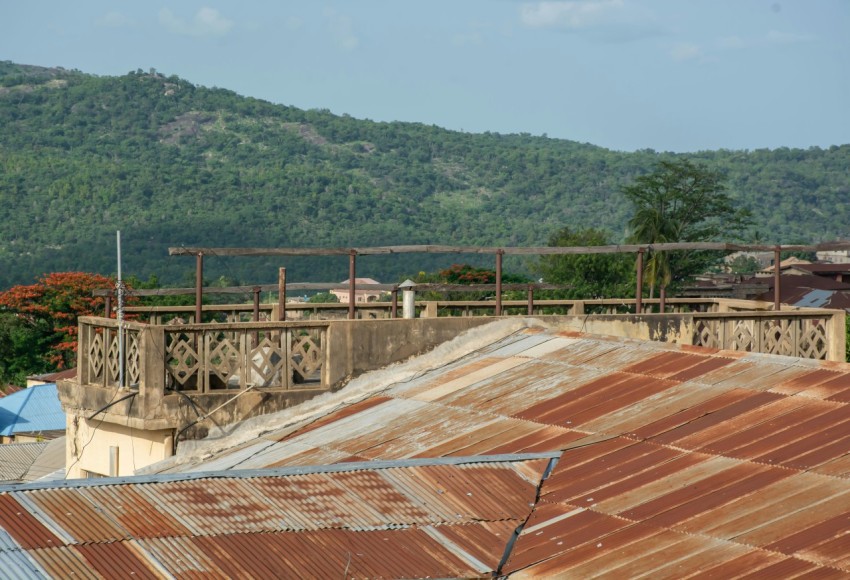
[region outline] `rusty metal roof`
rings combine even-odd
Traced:
[[[536,499],[540,481],[558,454],[537,454],[348,464],[308,469],[300,468],[233,471],[211,475],[158,476],[53,482],[0,488],[0,569],[17,577],[90,577],[125,578],[131,575],[144,578],[189,576],[238,577],[326,577],[350,575],[360,577],[475,577],[495,573],[514,530],[524,521]]]
[[[850,575],[850,365],[533,329],[512,335],[463,358],[375,390],[373,394],[268,432],[206,459],[165,465],[160,473],[120,485],[42,489],[0,493],[0,521],[21,522],[22,538],[9,531],[9,541],[21,548],[3,551],[21,567],[20,551],[39,564],[60,546],[64,551],[48,564],[70,571],[81,562],[106,561],[98,550],[121,545],[115,558],[139,560],[138,575],[157,562],[172,575],[202,573],[235,576],[234,562],[249,559],[250,575],[269,576],[268,559],[315,576],[332,576],[346,569],[363,576],[478,575],[494,573],[522,577],[613,575],[681,578],[699,573],[718,577]],[[327,554],[313,561],[318,544]]]
[[[318,463],[534,452],[564,452],[503,568],[505,573],[535,577],[563,574],[579,577],[593,573],[679,577],[702,571],[729,578],[748,571],[768,574],[850,572],[850,365],[568,333],[530,331],[513,336],[493,346],[322,416],[299,429],[290,428],[195,464],[171,467],[174,471],[291,466]]]

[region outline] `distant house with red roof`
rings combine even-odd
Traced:
[[[355,303],[367,303],[377,301],[381,296],[383,292],[380,290],[364,289],[359,287],[365,285],[378,285],[381,283],[371,278],[355,278],[355,284],[358,288],[355,291]],[[341,303],[350,303],[350,290],[333,289],[329,292],[337,297]],[[350,279],[346,279],[340,284],[349,284]]]

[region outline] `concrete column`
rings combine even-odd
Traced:
[[[397,287],[403,290],[403,306],[402,310],[404,319],[411,319],[415,318],[415,292],[414,290],[415,284],[412,280],[408,279]]]

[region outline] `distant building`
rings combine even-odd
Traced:
[[[375,290],[359,288],[355,290],[355,303],[367,303],[377,301],[381,296],[383,292],[380,290]],[[334,289],[329,292],[337,297],[341,303],[350,303],[350,291],[346,290]],[[355,285],[359,287],[363,285],[378,285],[381,283],[371,278],[355,278]],[[346,279],[341,284],[348,284],[350,279]]]
[[[17,442],[17,443],[38,441],[55,438],[64,435],[66,427],[66,416],[59,401],[56,384],[35,385],[0,399],[0,442],[5,443]]]
[[[781,261],[779,266],[781,274],[793,267],[805,264],[811,264],[810,261],[791,256],[791,257]],[[770,276],[774,275],[774,265],[772,264],[764,268],[755,274],[758,276]]]
[[[835,250],[831,251],[821,251],[816,253],[818,260],[829,262],[836,264],[845,264],[850,263],[850,251],[846,250]]]
[[[59,380],[70,380],[76,377],[76,368],[72,368],[51,373],[36,375],[31,375],[26,378],[26,386],[31,387],[37,385],[50,384],[54,384]]]

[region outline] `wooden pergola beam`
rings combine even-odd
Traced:
[[[713,242],[678,242],[655,244],[631,244],[596,246],[552,247],[489,247],[426,245],[413,245],[370,247],[328,248],[238,248],[170,247],[168,251],[171,256],[194,256],[201,254],[211,257],[220,256],[321,256],[342,255],[349,256],[353,254],[361,256],[412,253],[498,254],[511,255],[551,255],[637,253],[641,250],[669,251],[676,250],[708,250],[734,252],[739,251],[755,251],[774,252],[777,247],[784,252],[796,251],[811,252],[835,250],[850,250],[850,242],[831,242],[812,245],[786,245],[740,244]]]
[[[428,284],[418,284],[411,288],[416,291],[434,291],[438,292],[457,291],[494,291],[498,288],[496,284],[463,285],[459,284]],[[229,287],[203,287],[203,294],[252,294],[258,289],[262,292],[276,292],[280,289],[278,284]],[[128,289],[125,291],[126,295],[141,297],[191,295],[196,293],[196,288]],[[338,290],[350,290],[350,285],[346,283],[286,283],[287,291],[305,290],[309,291]],[[503,291],[524,291],[530,288],[534,290],[561,290],[572,289],[571,285],[536,283],[510,283],[501,285]],[[355,286],[355,290],[378,290],[384,292],[391,292],[398,287],[393,284],[361,284]],[[92,296],[114,296],[114,289],[104,289],[93,289]]]

